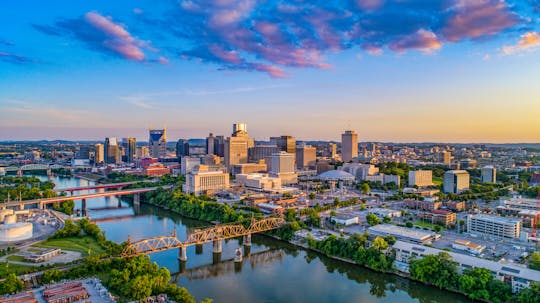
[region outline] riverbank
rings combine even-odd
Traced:
[[[318,254],[322,255],[333,260],[361,267],[372,271],[376,273],[385,274],[390,274],[400,278],[406,279],[412,282],[419,283],[431,288],[440,290],[440,289],[430,284],[413,279],[408,274],[397,271],[392,271],[382,270],[362,264],[360,264],[353,259],[341,257],[329,254],[298,241],[286,240],[278,236],[265,233],[261,233],[258,235],[271,238],[278,241],[283,242],[298,248]],[[170,207],[163,206],[156,203],[151,203],[142,199],[141,203],[145,204],[178,214],[183,217],[190,219],[214,224],[212,221],[206,220],[191,216],[188,216]],[[443,289],[446,291],[462,296],[465,300],[469,298],[464,293],[454,290]]]

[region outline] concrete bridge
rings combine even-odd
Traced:
[[[58,203],[73,200],[82,200],[82,207],[83,215],[87,214],[86,213],[86,207],[87,199],[112,196],[134,195],[134,203],[137,207],[140,203],[140,194],[156,190],[161,187],[147,187],[149,188],[144,188],[121,190],[101,192],[92,193],[79,195],[67,196],[56,196],[58,197],[40,199],[32,200],[12,201],[10,202],[0,203],[0,209],[13,208],[17,208],[21,210],[25,209],[25,205],[35,205],[37,208],[44,209],[46,205]],[[164,186],[161,188],[167,189],[172,188],[172,186]]]
[[[75,168],[73,167],[68,167],[60,165],[52,164],[54,165],[42,164],[26,164],[28,165],[18,166],[13,166],[3,167],[6,173],[11,172],[16,172],[17,176],[22,176],[24,171],[34,171],[45,170],[47,173],[47,175],[51,175],[51,171],[54,169],[69,169],[71,170]]]
[[[77,191],[91,190],[106,189],[120,189],[128,186],[131,185],[143,182],[143,181],[132,181],[132,182],[113,183],[105,184],[98,184],[86,186],[73,187],[71,188],[55,189],[55,191],[60,193],[63,192],[68,192],[72,194]],[[145,182],[157,182],[155,181],[144,181]]]

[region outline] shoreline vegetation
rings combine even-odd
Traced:
[[[52,237],[41,243],[47,247],[52,246],[56,243],[62,243],[62,249],[80,251],[86,256],[82,259],[69,264],[69,268],[62,270],[55,268],[44,270],[40,283],[45,284],[93,276],[99,277],[111,293],[119,297],[119,302],[126,302],[132,300],[141,300],[153,295],[165,293],[170,299],[180,303],[196,303],[194,297],[184,288],[170,282],[172,276],[167,268],[158,266],[156,262],[151,262],[149,256],[139,256],[127,259],[119,257],[126,243],[119,244],[106,239],[104,232],[95,224],[86,219],[82,219],[75,222],[67,220],[64,227],[56,232]],[[23,282],[13,273],[9,273],[0,285],[0,295],[12,293],[23,290]],[[211,303],[211,299],[205,299],[200,303]]]
[[[290,212],[285,212],[286,225],[279,229],[268,232],[269,236],[296,246],[322,254],[333,259],[361,266],[377,272],[387,273],[402,277],[434,287],[463,295],[473,300],[497,303],[507,302],[526,303],[540,302],[540,283],[532,283],[530,287],[514,295],[509,284],[493,278],[489,270],[481,268],[470,269],[459,275],[456,263],[452,260],[450,255],[444,252],[437,255],[430,255],[420,259],[410,260],[410,274],[399,272],[393,268],[394,254],[390,247],[396,240],[392,237],[377,237],[369,242],[369,234],[353,235],[348,238],[338,237],[333,235],[324,240],[318,241],[309,236],[306,245],[291,241],[295,232],[301,229],[313,227],[320,227],[320,218],[316,209],[310,209],[297,214]],[[146,193],[141,202],[169,210],[188,218],[209,222],[216,221],[223,223],[246,223],[250,220],[242,214],[237,213],[235,209],[226,204],[220,204],[210,197],[187,195],[178,190],[159,190]],[[301,220],[298,215],[305,216],[305,221]],[[252,216],[263,216],[259,212]]]

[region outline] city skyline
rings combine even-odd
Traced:
[[[0,140],[79,139],[102,140],[106,137],[136,137],[138,141],[147,140],[147,128],[167,126],[170,142],[180,138],[205,138],[209,133],[229,135],[231,122],[242,121],[249,125],[250,133],[259,140],[286,133],[302,140],[339,140],[340,133],[347,129],[356,130],[359,141],[404,142],[456,142],[530,143],[540,141],[540,89],[537,84],[540,68],[539,2],[485,0],[469,1],[422,1],[400,2],[377,0],[348,1],[341,3],[282,1],[259,3],[249,0],[220,0],[216,1],[187,1],[154,3],[150,1],[95,1],[90,4],[61,1],[33,2],[33,10],[27,10],[28,3],[3,5],[0,22],[4,29],[0,38]]]

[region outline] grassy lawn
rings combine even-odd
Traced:
[[[424,227],[429,229],[431,230],[436,226],[438,225],[430,223],[429,222],[421,221],[417,221],[413,223],[415,224],[413,225],[418,226],[424,228]],[[440,230],[446,230],[446,228],[442,226],[438,226],[442,229]]]
[[[38,268],[31,266],[22,265],[16,264],[9,264],[1,262],[0,263],[0,278],[5,278],[8,274],[9,273],[15,273],[16,275],[20,275],[28,273],[37,270]]]
[[[440,185],[443,184],[443,178],[437,177],[433,177],[433,179],[432,179],[434,184],[436,185]]]
[[[92,238],[88,237],[82,237],[80,238],[51,239],[50,239],[40,243],[34,245],[34,246],[46,248],[59,248],[65,250],[80,252],[84,256],[104,254],[107,252]]]
[[[22,262],[26,262],[25,258],[23,256],[15,255],[11,255],[13,256],[9,256],[8,255],[7,260],[12,261]]]

